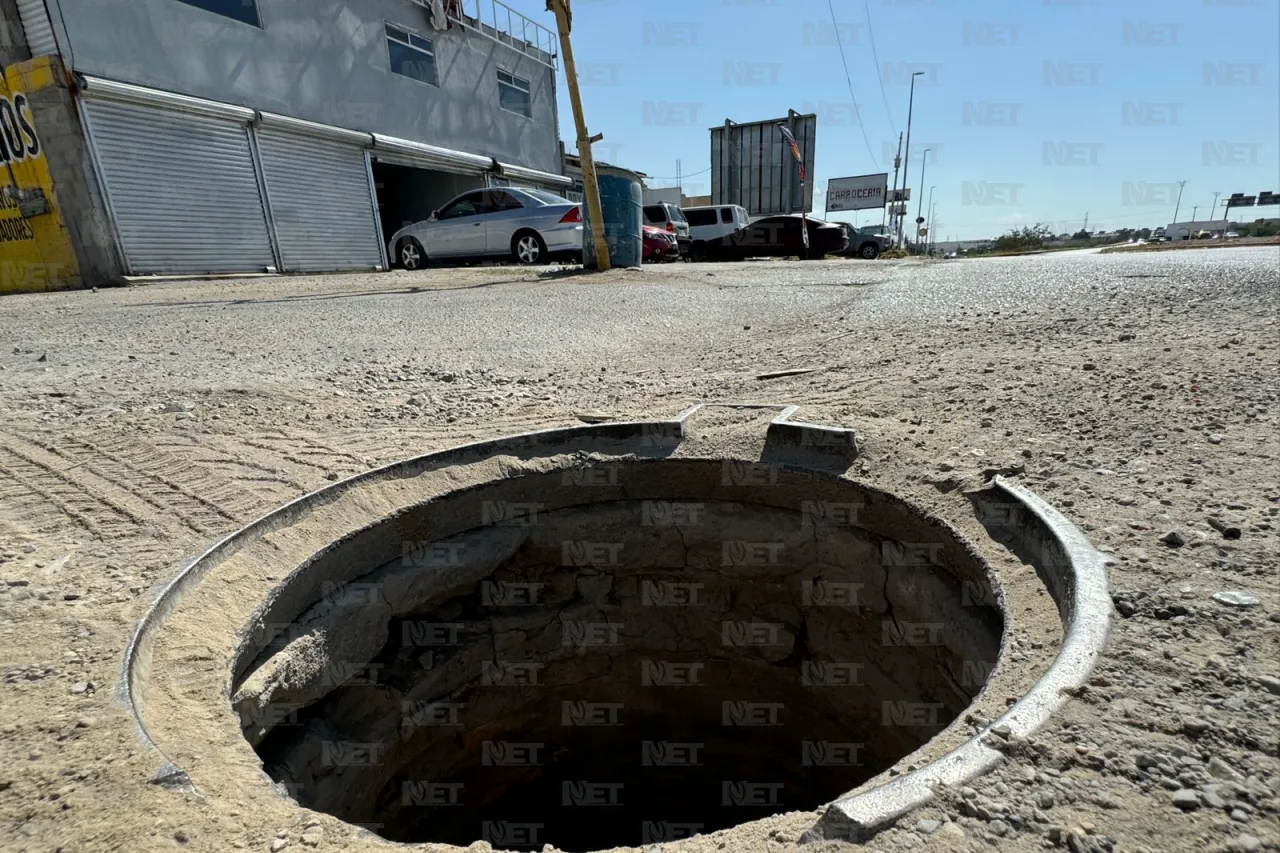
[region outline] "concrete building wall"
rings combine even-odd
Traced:
[[[259,29],[175,0],[51,0],[71,68],[83,73],[354,129],[385,134],[457,149],[540,170],[561,173],[555,101],[555,71],[512,48],[456,25],[443,33],[430,28],[427,10],[407,0],[256,0],[263,27]],[[391,72],[384,23],[402,26],[433,41],[439,88]],[[499,108],[497,73],[500,68],[530,82],[534,117],[528,118]]]
[[[25,35],[17,9],[16,0],[0,0],[0,69],[29,59],[31,55],[26,42]]]
[[[56,73],[57,85],[29,93],[29,100],[35,123],[39,130],[65,227],[77,259],[82,286],[95,286],[114,282],[125,270],[96,177],[80,120],[56,56],[50,58]]]

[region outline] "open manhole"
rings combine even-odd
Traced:
[[[892,495],[831,475],[775,464],[672,458],[592,461],[492,480],[417,503],[334,543],[292,573],[255,615],[233,660],[232,702],[265,770],[299,803],[399,842],[429,842],[586,851],[661,842],[714,831],[783,811],[815,811],[887,769],[947,727],[980,693],[1000,651],[1004,622],[982,558],[949,526]]]

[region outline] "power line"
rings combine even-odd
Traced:
[[[683,175],[673,176],[648,176],[647,180],[680,180],[680,179],[707,173],[711,171],[713,167],[708,167],[707,169],[693,173],[684,173]]]
[[[875,155],[868,139],[861,110],[857,108],[856,100],[842,40],[840,33],[832,0],[827,0],[832,20],[833,30],[839,51],[846,78],[847,86],[857,114],[859,128],[871,162],[873,166],[876,161]]]
[[[868,0],[864,0],[864,9],[866,14],[868,30],[878,80],[883,102],[891,129],[896,129],[896,123],[893,119],[883,81],[880,63],[872,26]]]

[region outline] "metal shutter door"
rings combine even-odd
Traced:
[[[381,239],[364,148],[357,145],[265,127],[255,129],[271,214],[284,271],[315,271],[381,267],[382,261]]]
[[[134,274],[186,274],[257,271],[276,266],[246,126],[233,120],[110,101],[85,100],[83,104],[96,163],[130,271]]]
[[[33,57],[48,54],[57,53],[57,46],[50,19],[43,0],[17,0],[18,15],[21,21],[28,47]]]

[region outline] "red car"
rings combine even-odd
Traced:
[[[643,241],[642,258],[643,262],[662,262],[676,260],[680,257],[676,235],[656,227],[644,225],[642,236]]]

